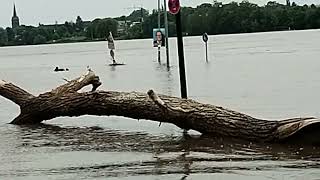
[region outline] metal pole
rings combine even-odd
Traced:
[[[160,30],[161,25],[160,16],[161,18],[160,11],[160,0],[158,0],[158,29]],[[161,57],[160,59],[161,54],[160,50],[161,46],[161,44],[159,45],[158,43],[158,61],[160,64],[161,61]]]
[[[141,17],[141,21],[140,19],[141,23],[140,21],[141,29],[141,38],[143,38],[143,17],[144,19],[143,14],[143,10],[142,5],[140,9]]]
[[[176,23],[177,39],[178,48],[179,62],[180,81],[181,91],[181,97],[187,99],[187,89],[186,78],[185,67],[184,58],[183,41],[182,33],[181,20],[181,11],[180,11],[175,15],[176,19]]]
[[[158,0],[158,27],[159,29],[161,25],[160,16],[161,18],[160,13],[160,7],[161,5],[160,0]]]
[[[208,46],[207,42],[205,42],[206,52],[206,62],[208,62]]]
[[[168,38],[169,36],[168,25],[167,6],[166,0],[164,0],[164,9],[165,13],[164,11],[165,26],[166,42],[166,51],[167,63],[167,67],[170,67],[170,63],[169,50],[169,42]]]

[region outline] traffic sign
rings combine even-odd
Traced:
[[[178,13],[179,12],[181,7],[180,8],[180,4],[179,0],[169,0],[168,2],[169,12],[174,15]]]
[[[206,33],[204,33],[202,37],[204,42],[207,42],[208,40],[208,34]]]

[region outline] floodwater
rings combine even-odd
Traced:
[[[8,124],[19,112],[19,107],[0,96],[0,179],[28,180],[45,179],[109,179],[158,180],[162,179],[177,180],[214,179],[237,180],[274,179],[319,179],[320,171],[320,147],[302,145],[260,144],[232,139],[201,136],[198,132],[190,131],[188,135],[184,135],[182,130],[172,125],[163,124],[159,127],[159,123],[143,120],[139,121],[122,117],[106,117],[84,116],[76,118],[60,117],[36,126],[17,126]],[[273,119],[280,119],[303,116],[311,116],[320,117],[320,60],[320,30],[315,30],[303,31],[277,32],[265,33],[210,36],[209,43],[209,63],[205,62],[204,44],[201,37],[189,37],[184,39],[189,98],[205,103],[216,104],[260,118]],[[88,66],[99,75],[103,84],[100,88],[106,90],[147,92],[150,88],[159,93],[175,96],[180,96],[176,43],[175,39],[170,39],[170,68],[167,67],[163,48],[161,63],[157,61],[157,50],[152,48],[152,40],[116,41],[116,55],[119,62],[126,62],[126,66],[112,67],[106,65],[112,61],[109,59],[106,42],[100,42],[0,48],[0,78],[14,83],[36,95],[50,90],[63,83],[63,78],[71,79],[83,74]],[[69,72],[54,73],[53,69],[57,66],[64,68],[70,68]]]

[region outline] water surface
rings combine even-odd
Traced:
[[[77,118],[61,117],[47,122],[40,126],[17,126],[6,124],[19,114],[19,107],[0,96],[0,179],[140,179],[240,179],[318,179],[320,173],[318,161],[320,157],[319,147],[295,145],[262,144],[216,137],[206,137],[192,131],[187,135],[183,135],[182,130],[172,125],[162,124],[160,128],[158,123],[143,120],[139,121],[121,117],[106,117],[84,116]],[[279,119],[303,116],[311,116],[320,117],[318,108],[320,104],[320,64],[318,60],[320,55],[320,30],[298,31],[209,36],[209,63],[205,63],[204,46],[201,37],[185,37],[185,54],[189,97],[201,102],[219,105],[257,117],[268,119]],[[100,88],[106,90],[147,92],[151,88],[160,93],[175,96],[180,96],[178,69],[175,39],[170,39],[171,61],[169,70],[165,62],[165,56],[163,48],[161,65],[157,60],[157,50],[152,48],[152,40],[116,41],[118,62],[125,62],[127,66],[117,67],[108,67],[109,60],[106,42],[100,42],[11,47],[0,48],[0,78],[14,83],[37,95],[64,83],[63,78],[72,79],[85,72],[86,66],[90,66],[100,77],[103,84]],[[70,69],[69,72],[54,73],[53,69],[57,66]]]

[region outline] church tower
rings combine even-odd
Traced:
[[[15,5],[14,3],[13,16],[11,22],[12,20],[12,28],[15,28],[20,26],[19,19],[19,17],[17,15]]]

